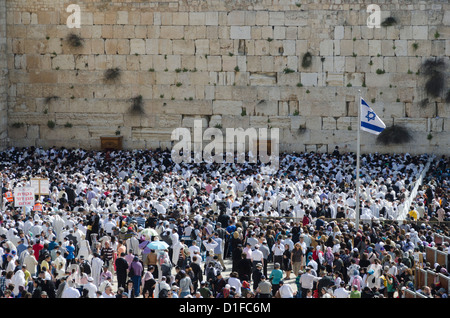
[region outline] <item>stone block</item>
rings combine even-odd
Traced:
[[[128,11],[117,11],[117,24],[121,24],[124,25],[128,24]]]
[[[269,25],[274,26],[286,25],[285,24],[285,12],[270,11],[269,14]]]
[[[336,118],[332,117],[323,117],[322,120],[322,125],[321,129],[326,130],[336,130],[337,127]]]
[[[268,128],[269,124],[268,121],[269,117],[265,116],[250,116],[250,127],[257,128]]]
[[[233,39],[243,39],[250,40],[251,38],[251,27],[249,26],[231,26],[230,29],[230,38]]]
[[[255,21],[256,25],[265,26],[269,24],[269,12],[267,11],[257,11]]]
[[[146,54],[146,43],[144,39],[131,39],[130,42],[130,54]]]
[[[329,86],[339,86],[339,87],[344,85],[344,77],[342,73],[327,73],[326,84]]]
[[[173,54],[180,55],[193,55],[195,52],[195,42],[192,40],[173,40],[172,45]]]
[[[217,100],[213,102],[213,114],[222,115],[240,115],[242,111],[242,101]]]
[[[276,116],[278,113],[278,101],[276,100],[260,100],[256,103],[254,113],[258,116]]]
[[[309,86],[317,86],[318,80],[318,73],[308,73],[302,72],[301,75],[300,81],[303,85],[304,86],[308,87]]]
[[[332,56],[333,54],[334,48],[334,44],[333,40],[322,40],[320,43],[320,55],[323,56]]]
[[[233,127],[246,129],[250,127],[250,118],[253,116],[241,116],[241,114],[237,115],[222,115],[221,118],[221,123],[223,128],[229,128]],[[211,125],[211,120],[212,122],[214,116],[212,116],[211,119],[210,123],[210,127],[213,127],[212,123]]]
[[[205,12],[205,25],[210,26],[217,26],[218,24],[218,12]]]
[[[304,26],[308,25],[308,20],[309,16],[308,15],[308,11],[286,11],[284,15],[284,25],[289,26]],[[281,16],[274,20],[281,20]]]
[[[412,35],[414,40],[427,40],[428,38],[428,26],[414,26],[413,24],[412,29]]]
[[[189,12],[189,25],[205,25],[206,19],[206,17],[205,12]]]
[[[228,13],[227,18],[227,25],[232,26],[242,26],[246,24],[245,21],[245,11],[232,11]]]
[[[413,131],[426,132],[427,130],[427,119],[423,118],[395,118],[394,120],[394,124],[400,126],[407,128],[409,130]]]
[[[334,39],[336,40],[340,40],[344,39],[344,26],[341,26],[337,25],[336,27],[335,25],[334,32]]]
[[[182,26],[161,26],[160,29],[160,36],[158,36],[162,39],[181,39],[185,36],[184,31],[184,27]]]

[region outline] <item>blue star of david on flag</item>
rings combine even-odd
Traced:
[[[376,135],[380,134],[386,127],[384,123],[376,114],[371,108],[365,101],[362,97],[360,103],[360,109],[361,113],[360,117],[361,119],[360,126],[361,130],[363,130]]]

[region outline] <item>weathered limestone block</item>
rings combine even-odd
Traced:
[[[232,128],[234,127],[246,129],[254,126],[250,126],[251,118],[253,116],[243,116],[240,114],[238,115],[222,115],[221,118],[221,123],[223,128]],[[210,124],[210,128],[214,126]]]
[[[318,73],[308,73],[302,72],[301,75],[300,81],[303,85],[304,86],[317,86],[318,78]]]
[[[270,125],[268,116],[250,116],[250,127],[257,128],[268,128],[269,124]]]
[[[323,117],[322,120],[322,125],[321,129],[326,130],[335,130],[337,129],[337,125],[336,118],[332,117]]]
[[[144,39],[131,39],[130,42],[130,54],[146,54],[146,44]]]
[[[435,132],[441,132],[445,131],[444,128],[444,118],[430,118],[430,123],[429,127],[430,131]]]
[[[334,47],[334,41],[332,40],[324,40],[320,42],[320,55],[325,56],[331,56],[333,55]]]
[[[185,36],[184,33],[184,26],[161,26],[160,29],[160,33],[159,37],[162,39],[181,39]]]
[[[402,126],[412,131],[416,131],[425,132],[427,131],[427,119],[423,118],[395,118],[394,120],[394,124],[397,125]]]
[[[327,75],[326,84],[329,86],[343,86],[344,84],[344,77],[343,73],[328,73]]]
[[[289,117],[281,116],[270,116],[270,121],[268,124],[270,128],[271,128],[290,129],[291,125],[291,121]]]
[[[40,126],[39,132],[40,130],[39,139],[53,139],[64,140],[85,139],[89,139],[89,135],[88,131],[86,127],[68,128],[64,127],[65,123],[58,124],[58,120],[55,128],[51,129],[46,125]]]
[[[206,118],[198,116],[183,116],[181,124],[182,125],[177,127],[181,127],[192,128],[194,127],[194,121],[198,121],[199,119],[202,123],[202,126],[203,128],[208,127],[208,121]]]
[[[208,127],[215,127],[222,126],[223,128],[222,121],[222,115],[214,115],[210,117],[209,123]]]
[[[274,26],[281,25],[285,25],[285,12],[278,12],[270,11],[269,14],[269,25]]]
[[[162,141],[171,141],[171,136],[173,129],[169,128],[149,128],[133,127],[131,133],[131,137],[135,140],[144,140],[148,142],[155,141],[161,142]]]
[[[336,129],[339,130],[352,130],[356,131],[358,128],[358,118],[356,117],[338,117],[336,121]]]
[[[224,115],[240,115],[242,111],[242,101],[235,101],[219,100],[215,100],[217,101],[213,101],[213,114]]]
[[[251,36],[251,27],[249,26],[231,26],[230,29],[230,38],[233,39],[244,39],[248,40],[252,39]]]
[[[336,40],[340,40],[344,39],[344,26],[338,25],[337,24],[334,28],[334,39]]]
[[[391,83],[391,81],[392,75],[388,73],[382,74],[371,73],[367,73],[366,76],[366,85],[369,87],[385,87],[386,83]]]
[[[418,40],[427,40],[428,38],[428,26],[414,26],[413,24],[412,29],[412,35],[413,39]]]

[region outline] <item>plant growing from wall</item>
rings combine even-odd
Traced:
[[[412,140],[412,136],[410,132],[405,127],[393,125],[384,129],[377,137],[376,142],[384,145],[397,144],[402,144],[410,142]]]
[[[53,129],[54,129],[56,125],[54,121],[50,120],[47,122],[47,124],[48,128]]]
[[[47,96],[44,101],[44,102],[47,106],[52,100],[56,100],[60,98],[59,97],[54,95],[50,95],[52,96]]]
[[[301,124],[297,130],[297,132],[299,135],[303,134],[306,130],[306,124]]]
[[[24,123],[22,122],[16,122],[11,125],[13,128],[20,128],[24,126]]]
[[[74,48],[78,48],[83,46],[83,39],[78,35],[74,33],[71,33],[66,37],[66,41],[69,45],[70,46]]]
[[[303,55],[302,60],[302,64],[301,64],[303,68],[309,68],[312,64],[312,56],[310,52],[307,52]]]
[[[65,122],[67,123],[63,126],[67,128],[72,128],[73,126],[71,123],[67,122]]]
[[[381,24],[381,26],[387,27],[388,26],[392,26],[397,24],[397,22],[396,18],[389,16],[391,17],[387,17]]]
[[[132,104],[130,110],[129,110],[131,114],[136,115],[141,115],[145,113],[143,107],[143,99],[142,95],[139,95],[130,99]]]
[[[108,82],[117,80],[120,76],[121,75],[121,71],[117,66],[116,68],[112,68],[108,69],[104,72],[104,80]]]
[[[420,72],[427,80],[425,84],[425,90],[428,95],[434,97],[438,97],[442,95],[445,89],[446,79],[446,72],[447,66],[445,62],[442,58],[430,58],[423,62],[420,68]]]

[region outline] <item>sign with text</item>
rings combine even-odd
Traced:
[[[15,207],[20,207],[33,206],[35,202],[34,191],[35,190],[31,187],[19,187],[14,189],[14,197]]]
[[[49,195],[50,193],[49,189],[50,187],[49,180],[44,178],[32,178],[31,181],[31,186],[34,190],[34,193],[37,195]]]

